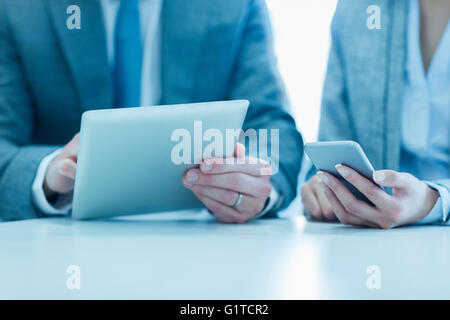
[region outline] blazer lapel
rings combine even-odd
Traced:
[[[87,0],[46,0],[50,16],[55,32],[58,37],[69,68],[72,74],[74,82],[79,94],[82,111],[90,109],[95,109],[108,107],[112,106],[112,82],[107,58],[106,41],[102,12],[99,1]],[[66,11],[69,5],[79,5],[81,12],[81,30],[74,29],[70,30],[67,28],[66,21],[70,15]]]
[[[162,13],[162,32],[161,58],[162,104],[181,103],[195,102],[197,95],[195,92],[196,82],[201,53],[201,49],[204,44],[205,32],[208,19],[206,12],[201,10],[202,6],[197,0],[171,0],[163,2]]]
[[[388,52],[389,56],[389,64],[387,70],[387,89],[385,99],[385,122],[384,139],[385,143],[384,152],[384,167],[398,170],[400,166],[401,148],[401,117],[403,94],[405,60],[406,54],[407,8],[407,1],[402,0],[389,2],[392,7],[392,14],[389,21],[391,33],[388,39],[390,48]]]

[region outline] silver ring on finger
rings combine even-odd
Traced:
[[[236,201],[232,206],[232,208],[237,209],[242,202],[243,198],[244,197],[242,193],[238,193],[238,197]]]

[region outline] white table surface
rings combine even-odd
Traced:
[[[57,218],[0,223],[0,298],[73,299],[87,298],[142,299],[270,299],[329,298],[333,299],[450,298],[450,227],[410,227],[391,230],[373,230],[348,227],[337,224],[307,222],[301,217],[293,219],[263,219],[244,225],[220,225],[204,213],[183,212],[140,216],[102,221],[74,221],[69,218]],[[81,273],[81,290],[69,290],[66,286],[68,275],[65,270],[71,265],[79,265]],[[369,265],[377,265],[380,271],[381,289],[369,290],[366,283],[369,276],[366,271]]]

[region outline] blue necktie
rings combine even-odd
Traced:
[[[113,75],[115,97],[114,101],[115,107],[135,107],[140,105],[141,82],[142,62],[142,49],[138,0],[121,0],[121,2],[115,25],[114,46],[114,51],[115,57]]]

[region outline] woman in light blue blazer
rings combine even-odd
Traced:
[[[339,173],[368,197],[375,206],[357,200],[334,176],[321,172],[311,172],[302,189],[302,201],[314,220],[338,220],[344,224],[382,228],[388,228],[411,224],[450,224],[450,151],[450,2],[443,0],[416,0],[376,1],[342,0],[338,4],[332,25],[332,44],[323,95],[319,140],[353,140],[360,143],[375,168],[374,179],[380,185],[393,188],[393,194],[389,195],[348,167],[337,166]]]

